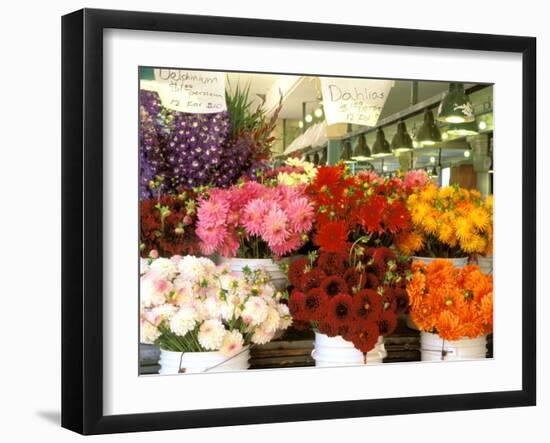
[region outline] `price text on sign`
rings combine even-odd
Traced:
[[[226,110],[225,91],[225,78],[224,73],[203,71],[182,70],[170,69],[154,69],[155,80],[158,85],[158,91],[164,106],[177,111],[193,113],[216,113]]]
[[[394,81],[388,80],[376,80],[354,79],[321,77],[321,85],[324,110],[328,124],[341,123],[349,123],[368,126],[375,126],[381,113]]]

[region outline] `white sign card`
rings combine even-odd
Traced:
[[[348,123],[369,126],[375,126],[381,113],[390,91],[394,84],[392,80],[359,79],[324,77],[320,77],[324,109],[326,120],[329,125],[337,123]]]
[[[221,72],[168,69],[155,69],[154,74],[159,94],[163,105],[170,109],[177,111],[191,113],[214,113],[221,112],[226,110],[225,92],[225,74]]]

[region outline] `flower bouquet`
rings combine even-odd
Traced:
[[[272,258],[279,259],[299,249],[308,239],[308,234],[312,227],[314,211],[304,191],[304,185],[290,186],[280,184],[269,186],[255,182],[246,182],[227,189],[212,189],[207,196],[199,200],[197,228],[196,232],[200,240],[200,247],[204,254],[220,253],[223,261],[229,261],[233,272],[240,272],[245,265],[252,268],[262,267],[270,272],[277,287],[281,289],[286,285],[286,278]]]
[[[248,368],[248,347],[252,344],[263,344],[269,342],[279,330],[285,330],[292,322],[287,305],[281,302],[282,295],[269,282],[269,277],[264,271],[246,269],[241,276],[233,275],[225,265],[217,266],[209,259],[190,256],[142,260],[140,287],[141,324],[140,333],[141,342],[157,344],[161,349],[161,373],[178,373],[181,367],[187,372],[221,371]]]
[[[477,265],[468,265],[461,269],[456,268],[447,260],[436,260],[428,265],[418,261],[413,262],[413,275],[407,286],[410,304],[410,313],[414,322],[422,332],[421,339],[421,350],[422,360],[472,358],[485,358],[486,350],[486,335],[492,331],[493,323],[493,284],[491,276],[482,273]]]
[[[289,298],[289,308],[295,322],[295,327],[313,327],[316,333],[315,357],[317,365],[351,364],[380,362],[386,355],[381,336],[392,334],[397,324],[397,315],[407,309],[408,301],[405,287],[410,273],[408,259],[397,256],[390,248],[380,247],[378,248],[365,248],[361,254],[354,252],[344,256],[341,252],[321,251],[318,257],[316,253],[312,253],[306,258],[297,260],[289,266],[289,279],[293,288]],[[331,348],[340,348],[344,354],[336,352],[326,352]],[[329,338],[335,338],[331,345]]]
[[[466,265],[468,255],[485,253],[491,248],[492,240],[492,199],[484,201],[477,190],[469,190],[453,186],[438,188],[431,183],[409,195],[407,203],[411,216],[413,229],[401,232],[396,239],[396,245],[403,254],[433,258],[462,259],[460,265]]]
[[[154,191],[150,186],[158,177],[162,177],[161,192],[175,193],[182,186],[189,189],[202,186],[230,187],[242,177],[256,178],[259,171],[266,168],[266,161],[269,157],[274,138],[271,134],[276,124],[281,104],[269,118],[259,105],[255,110],[249,97],[249,88],[244,89],[238,87],[226,91],[227,111],[219,113],[200,114],[186,113],[170,110],[163,106],[157,92],[140,90],[140,197],[145,199],[153,197]]]
[[[347,253],[352,243],[360,239],[368,239],[368,246],[392,246],[395,236],[410,229],[410,217],[405,202],[405,194],[402,180],[395,178],[382,178],[371,172],[350,175],[344,164],[334,166],[320,167],[314,180],[307,188],[307,192],[315,208],[314,243],[326,252],[334,252]]]
[[[167,194],[162,194],[155,198],[140,200],[140,251],[142,257],[147,257],[152,250],[162,257],[169,257],[175,255],[195,254],[200,252],[198,239],[195,234],[196,206],[195,194],[190,191],[184,191],[175,195]]]

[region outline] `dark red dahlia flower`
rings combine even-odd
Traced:
[[[397,257],[394,251],[389,248],[385,247],[379,247],[374,249],[373,256],[374,261],[378,264],[382,266],[386,265],[390,261],[396,261]]]
[[[395,309],[396,314],[404,314],[407,310],[409,306],[409,300],[407,292],[405,288],[398,287],[391,290],[393,294],[393,298],[395,299],[396,303],[396,311]]]
[[[345,324],[351,320],[352,316],[352,297],[347,294],[338,294],[330,299],[328,306],[327,313],[327,317],[328,321],[332,323],[337,328]]]
[[[396,314],[392,311],[387,311],[383,312],[380,318],[377,322],[378,327],[380,335],[386,336],[393,333],[397,326],[397,318]]]
[[[348,286],[350,294],[356,290],[364,287],[366,282],[366,276],[364,272],[360,272],[353,268],[349,268],[344,274],[343,278]]]
[[[300,258],[294,261],[289,265],[288,272],[288,276],[290,284],[296,288],[301,289],[301,280],[305,273],[305,269],[309,263],[309,259],[305,258]]]
[[[324,272],[318,268],[315,268],[304,274],[300,282],[302,290],[306,292],[312,289],[319,287],[321,283],[326,276]]]
[[[363,289],[353,296],[353,305],[352,303],[353,314],[359,322],[376,322],[380,317],[382,313],[382,300],[380,295],[375,291],[371,289]]]
[[[351,322],[340,325],[337,329],[339,337],[340,335],[344,340],[351,341],[353,337],[353,335],[354,329],[351,323]]]
[[[322,320],[324,321],[319,322],[319,332],[328,336],[329,337],[334,337],[339,335],[338,331],[338,327],[337,327],[331,322],[327,320]]]
[[[343,275],[346,270],[346,257],[344,254],[332,252],[322,252],[319,257],[317,262],[317,266],[321,268],[325,274],[329,276],[334,275]]]
[[[365,279],[364,288],[368,289],[372,289],[376,291],[379,286],[380,283],[378,278],[376,274],[371,272],[372,273],[366,273],[365,275]]]
[[[383,311],[387,311],[389,310],[395,312],[397,308],[397,301],[392,290],[388,287],[384,287],[383,295],[381,296],[382,304],[382,309]]]
[[[305,315],[305,301],[306,295],[302,292],[298,290],[294,290],[290,295],[288,303],[289,310],[293,318],[297,320],[308,320]]]
[[[321,283],[320,288],[326,293],[328,297],[333,297],[341,293],[348,293],[348,287],[345,280],[341,277],[334,275],[324,278]]]
[[[309,319],[318,321],[324,319],[326,315],[329,298],[320,288],[314,288],[309,291],[305,296],[304,305],[305,316]]]
[[[354,329],[352,336],[352,342],[357,349],[364,353],[367,353],[374,348],[378,340],[379,334],[378,326],[374,323],[366,323],[368,324],[363,324],[358,327]]]

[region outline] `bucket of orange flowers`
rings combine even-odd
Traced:
[[[490,254],[492,246],[492,197],[484,200],[478,190],[469,190],[454,186],[439,188],[431,182],[422,187],[418,187],[407,199],[407,206],[411,215],[412,229],[401,232],[396,239],[396,245],[403,254],[409,255],[427,264],[436,259],[445,259],[451,261],[455,267],[461,268],[466,265],[470,256]]]
[[[412,319],[421,331],[421,361],[477,359],[486,358],[486,336],[493,331],[493,287],[492,276],[482,273],[477,265],[467,265],[461,269],[455,267],[451,262],[443,260],[435,260],[427,265],[416,260],[412,266],[413,275],[407,286]]]

